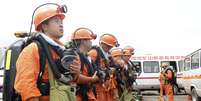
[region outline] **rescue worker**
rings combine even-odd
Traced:
[[[130,61],[131,56],[134,55],[134,48],[130,46],[126,46],[123,50],[123,58],[125,62],[125,67],[124,72],[125,70],[124,74],[126,78],[125,82],[126,84],[125,90],[124,91],[124,95],[122,95],[123,99],[122,97],[123,101],[132,101],[140,98],[138,96],[137,93],[134,94],[136,94],[133,98],[132,93],[133,89],[134,91],[133,86],[133,84],[135,81],[137,77],[137,73],[136,68],[132,62],[133,61]]]
[[[115,85],[117,89],[115,93],[119,94],[118,95],[118,100],[123,101],[124,101],[123,98],[123,96],[122,96],[126,86],[126,77],[124,73],[125,65],[125,63],[122,57],[123,55],[123,50],[120,48],[114,47],[116,48],[112,48],[110,51],[111,57],[111,67],[115,69],[113,71],[112,69],[115,78],[116,80],[116,81]]]
[[[160,94],[159,101],[164,101],[164,98],[163,97],[165,88],[164,87],[165,83],[164,70],[161,64],[160,68],[161,66],[161,72],[159,77],[160,87]]]
[[[95,72],[90,62],[90,61],[87,56],[87,52],[91,49],[92,44],[91,40],[96,38],[96,36],[90,29],[86,28],[77,28],[72,35],[72,38],[71,38],[73,46],[78,52],[81,62],[81,74],[82,74],[79,78],[78,82],[76,83],[78,84],[77,87],[78,88],[76,94],[77,101],[97,101],[93,91],[93,84],[98,81],[98,77],[97,77]]]
[[[135,49],[134,48],[130,46],[127,46],[123,48],[123,58],[126,64],[126,68],[129,69],[131,69],[131,71],[135,71],[136,73],[132,73],[135,74],[136,74],[138,72],[139,73],[140,73],[138,69],[137,71],[138,67],[137,69],[132,62],[133,61],[130,61],[131,56],[134,55],[134,51]]]
[[[173,82],[172,84],[173,80],[173,74],[174,76],[173,71],[170,67],[169,67],[167,63],[162,63],[162,67],[164,70],[163,75],[165,79],[164,84],[165,93],[168,99],[168,101],[174,101],[173,90]]]
[[[124,58],[125,58],[124,60],[126,59],[126,61],[129,61],[132,55],[134,55],[134,51],[136,50],[132,46],[126,46],[123,48],[123,52],[124,52]],[[125,57],[125,56],[127,56]],[[127,58],[126,58],[127,57]]]
[[[39,73],[40,69],[39,56],[37,44],[33,41],[32,43],[25,47],[22,51],[17,61],[16,66],[16,75],[15,86],[14,86],[17,92],[21,95],[22,99],[22,101],[49,101],[49,96],[43,96],[40,91],[37,87],[37,80]],[[35,14],[34,19],[35,30],[42,33],[46,36],[51,39],[55,42],[62,46],[63,45],[59,40],[63,35],[63,20],[65,16],[60,10],[60,5],[52,5],[48,4],[50,5],[46,5],[43,7],[38,9]],[[80,71],[80,64],[77,57],[70,66],[71,72],[76,76],[72,79],[76,80],[78,78]],[[48,74],[50,69],[47,62],[46,62],[45,66],[45,70],[42,76],[43,83],[44,82],[49,82],[49,76]],[[54,60],[57,60],[59,57],[57,53],[51,48],[53,47],[49,47],[49,49],[51,53]],[[65,101],[69,101],[69,99],[65,99]],[[71,96],[74,97],[71,99],[75,99],[75,96]],[[69,86],[71,85],[66,85]],[[74,94],[69,94],[72,95]]]
[[[101,69],[102,70],[107,70],[109,67],[109,51],[111,48],[119,46],[118,42],[115,36],[111,34],[103,34],[100,38],[99,42],[99,46],[93,46],[91,50],[88,53],[89,56],[92,60],[93,65],[97,70]],[[119,98],[118,97],[116,93],[115,79],[112,75],[107,79],[101,80],[101,82],[96,83],[96,93],[97,101],[115,101]]]
[[[133,66],[135,65],[131,62],[133,61],[130,61],[130,59],[132,56],[132,55],[136,54],[134,53],[135,49],[131,46],[126,46],[123,48],[124,56],[123,57],[126,63],[129,64],[129,65],[134,67],[133,70],[134,68],[137,73],[139,77],[139,74],[140,76],[141,70],[138,66]]]

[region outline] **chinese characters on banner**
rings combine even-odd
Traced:
[[[181,60],[185,58],[185,56],[135,56],[131,57],[131,60]]]

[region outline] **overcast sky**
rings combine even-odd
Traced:
[[[201,41],[201,0],[3,0],[0,5],[1,18],[0,21],[1,28],[0,33],[0,45],[3,46],[8,45],[17,40],[13,34],[16,31],[29,31],[30,24],[31,20],[31,16],[34,9],[39,5],[46,2],[56,2],[60,4],[66,4],[68,7],[68,12],[64,21],[64,28],[65,34],[62,39],[63,43],[77,27],[85,27],[89,28],[93,31],[99,36],[104,33],[110,33],[115,35],[119,41],[122,47],[129,45],[135,47],[137,55],[149,54],[158,55],[186,55],[200,48],[201,48],[199,44]],[[98,38],[94,43],[96,44],[98,42]]]

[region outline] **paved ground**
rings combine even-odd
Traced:
[[[190,101],[192,100],[188,100],[187,96],[185,95],[177,95],[175,96],[174,97],[174,101]],[[155,96],[151,95],[153,96],[143,96],[143,101],[158,101],[159,96]]]
[[[157,92],[153,91],[145,91],[147,92],[142,92],[143,96],[143,101],[158,101],[159,95]],[[174,101],[191,101],[189,100],[188,100],[187,95],[181,95],[183,94],[174,96],[175,97]],[[0,93],[0,101],[2,101],[2,93]]]
[[[158,101],[159,96],[158,92],[152,91],[145,91],[147,92],[142,92],[143,96],[143,101]],[[184,94],[178,94],[180,95],[175,95],[174,97],[174,101],[190,101],[192,100],[188,100],[188,96]]]

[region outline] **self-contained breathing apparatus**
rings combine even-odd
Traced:
[[[118,64],[116,64],[111,56],[109,57],[110,61],[110,68],[112,68],[116,76],[116,80],[118,84],[118,88],[119,92],[123,92],[124,89],[126,85],[126,83],[123,78],[124,75],[122,74],[126,71],[123,71],[123,68],[125,67],[122,67]]]
[[[76,58],[76,55],[75,50],[71,49],[66,49],[66,48],[59,45],[48,37],[43,34],[40,35],[43,36],[49,46],[50,46],[57,52],[60,57],[60,59],[56,61],[56,65],[58,69],[57,71],[54,67],[53,69],[52,68],[54,75],[57,75],[56,79],[57,77],[57,79],[65,84],[68,84],[71,80],[72,82],[73,78],[70,72],[70,64],[72,64],[74,59]],[[60,77],[57,73],[62,73],[59,75],[61,75]],[[55,71],[57,72],[54,73],[54,71]],[[54,66],[54,64],[52,65]]]
[[[175,86],[177,86],[176,80],[176,76],[172,67],[169,66],[165,68],[161,73],[164,75],[165,79],[165,84],[171,84]],[[172,76],[172,78],[168,78],[166,75],[169,69],[170,72],[171,70]]]
[[[93,36],[96,36],[90,29],[86,28],[79,28],[75,30],[72,36],[71,41],[70,41],[66,43],[66,47],[67,49],[71,49],[76,51],[79,57],[81,64],[81,70],[80,68],[81,73],[83,73],[85,70],[86,69],[88,74],[87,75],[88,76],[92,77],[94,74],[95,73],[94,68],[91,63],[89,59],[88,60],[86,53],[85,55],[84,51],[80,51],[80,45],[82,44],[82,40],[88,39],[87,40],[95,39],[97,38]],[[81,96],[83,101],[89,101],[87,93],[91,88],[95,96],[96,94],[95,88],[96,88],[94,83],[86,83],[84,84],[77,84],[76,89],[77,87],[76,91],[76,95],[80,95]],[[85,76],[86,76],[86,74],[81,74]],[[87,36],[84,36],[85,35]]]
[[[118,63],[117,65],[113,60],[111,56],[110,58],[110,64],[111,64],[110,68],[114,68],[115,73],[116,77],[116,79],[118,83],[120,90],[122,90],[126,87],[132,88],[133,83],[136,82],[137,76],[137,71],[135,69],[134,65],[130,64],[126,65],[123,66],[125,67],[121,67]]]
[[[102,51],[99,46],[94,46],[90,49],[95,49],[96,50],[98,54],[97,53],[97,58],[95,62],[92,62],[93,68],[94,66],[95,71],[97,71],[97,75],[99,78],[101,83],[102,83],[109,79],[110,77],[111,72],[112,72],[109,66],[110,66],[110,60],[111,59],[107,58],[106,57]],[[105,67],[101,67],[101,63],[100,62],[102,58],[105,64]]]
[[[141,73],[141,72],[140,68],[134,65],[132,61],[129,60],[128,63],[129,68],[128,69],[126,74],[127,74],[129,85],[133,85],[131,84],[136,83],[137,85],[136,78],[137,80],[137,75],[138,77]]]
[[[69,84],[70,80],[71,82],[73,78],[71,75],[70,70],[70,63],[71,65],[73,61],[76,57],[76,54],[74,50],[70,49],[66,49],[66,48],[61,46],[48,37],[42,33],[32,33],[31,38],[30,36],[28,40],[35,40],[39,42],[44,49],[45,53],[47,56],[48,61],[55,77],[61,82],[65,84]],[[56,65],[55,63],[49,50],[48,51],[48,46],[52,47],[60,57],[60,59],[56,61]]]
[[[21,48],[23,48],[29,44],[33,42],[35,42],[39,43],[40,46],[43,51],[43,55],[46,56],[42,58],[47,58],[49,64],[56,79],[61,82],[65,84],[69,84],[73,79],[73,75],[70,72],[70,66],[69,66],[76,57],[76,55],[73,50],[66,49],[63,47],[62,47],[56,43],[52,40],[50,39],[42,33],[32,33],[29,37],[24,40],[23,40]],[[37,85],[42,95],[49,95],[49,82],[44,82],[43,83],[41,79],[44,71],[44,67],[39,67],[42,68],[40,71],[38,79],[39,80],[42,82],[40,82],[37,82]],[[58,54],[61,58],[55,62],[53,59],[51,54],[48,48],[48,46],[52,47]],[[6,80],[4,84],[5,85],[4,90],[9,89],[11,89],[7,91],[13,90],[14,84],[14,79],[10,79],[13,80],[13,81],[9,83],[13,83],[11,88],[7,88],[6,83],[7,82],[8,84],[8,82],[5,77],[4,81],[5,80]],[[8,99],[6,92],[4,95],[4,99]],[[14,74],[14,76],[16,71],[11,70],[15,73],[12,74]],[[41,55],[40,59],[43,57]],[[6,71],[5,73],[6,73],[10,73]],[[5,100],[8,101],[12,101],[10,100]],[[26,33],[25,33],[25,34],[29,35]],[[15,62],[17,60],[16,58]],[[46,63],[41,63],[44,64]],[[18,54],[20,54],[19,52]],[[4,74],[6,75],[8,74]]]

